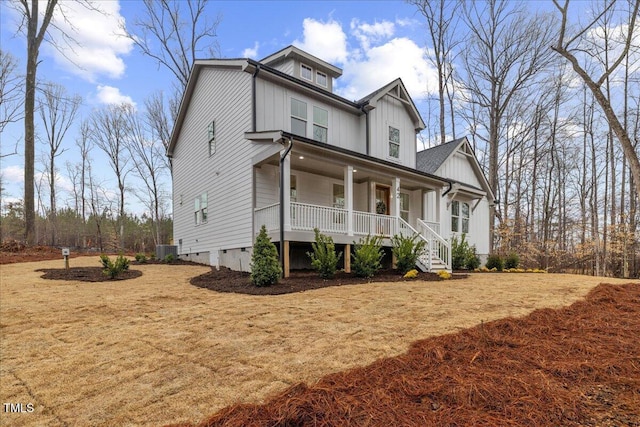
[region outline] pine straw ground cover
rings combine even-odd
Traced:
[[[328,374],[368,365],[382,358],[402,355],[414,341],[453,332],[508,316],[524,316],[537,308],[566,306],[582,298],[603,279],[569,275],[517,274],[473,274],[465,279],[451,281],[379,283],[333,287],[275,296],[258,296],[217,292],[190,285],[189,280],[210,270],[206,267],[189,265],[136,265],[142,276],[129,280],[89,283],[77,280],[47,280],[36,270],[62,268],[62,260],[0,265],[0,403],[33,403],[34,413],[0,413],[1,426],[108,426],[121,425],[152,426],[200,420],[230,405],[260,403],[298,383],[314,384]],[[71,268],[100,266],[98,256],[71,259]],[[604,389],[593,399],[602,399],[611,391]]]
[[[457,333],[431,338],[412,344],[408,352],[400,356],[379,360],[368,366],[326,376],[312,386],[298,383],[262,405],[236,405],[223,410],[198,425],[211,427],[216,426],[455,426],[640,426],[640,284],[617,286],[603,284],[594,289],[584,300],[562,309],[540,309],[523,318],[509,318],[480,325]]]

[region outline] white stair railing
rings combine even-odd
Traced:
[[[432,271],[432,258],[430,249],[431,245],[430,241],[423,235],[417,230],[404,220],[398,216],[397,220],[398,228],[398,234],[407,237],[412,237],[417,235],[420,239],[426,242],[423,252],[419,255],[418,260],[424,267],[428,271]]]
[[[429,249],[432,255],[441,260],[446,266],[447,270],[451,270],[451,248],[450,243],[443,238],[437,233],[426,223],[418,218],[417,222],[420,233],[422,235],[429,241]]]

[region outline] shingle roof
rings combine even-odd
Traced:
[[[452,141],[423,150],[417,153],[416,160],[416,169],[430,174],[434,174],[452,153],[465,141],[465,136]]]

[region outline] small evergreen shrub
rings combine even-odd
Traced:
[[[253,246],[253,251],[251,261],[251,282],[256,286],[269,286],[277,283],[282,271],[279,262],[278,254],[276,246],[270,240],[267,234],[266,228],[263,224]]]
[[[141,264],[143,264],[147,262],[147,258],[145,254],[141,253],[137,253],[135,256],[135,261]]]
[[[504,266],[504,264],[503,260],[500,256],[496,254],[492,254],[487,258],[486,267],[491,271],[502,271]]]
[[[455,235],[452,237],[451,244],[452,270],[464,269],[473,270],[479,267],[481,263],[479,258],[477,255],[475,246],[470,246],[466,240],[466,235],[462,234],[459,240]]]
[[[335,275],[337,269],[337,265],[342,255],[342,252],[336,254],[335,245],[331,237],[320,233],[318,228],[314,228],[315,236],[315,242],[312,243],[313,252],[307,252],[307,254],[311,259],[312,267],[318,271],[321,278],[326,279],[332,279]]]
[[[384,252],[382,249],[382,238],[379,236],[374,236],[368,235],[368,236],[361,238],[358,243],[354,243],[353,259],[352,266],[356,276],[361,277],[369,278],[375,275],[382,267],[381,260],[384,256]]]
[[[410,238],[402,235],[394,235],[391,240],[392,242],[392,253],[396,259],[396,266],[401,275],[415,268],[419,256],[424,250],[426,243],[427,242],[416,235]]]
[[[172,263],[175,259],[174,255],[172,254],[168,254],[164,257],[163,262],[166,263]]]
[[[103,265],[103,273],[110,278],[114,279],[123,272],[129,269],[129,260],[121,254],[117,257],[115,261],[112,261],[106,254],[102,254],[100,257],[101,264]]]
[[[504,268],[507,269],[517,269],[519,265],[519,257],[516,253],[512,252],[506,258],[504,262]]]

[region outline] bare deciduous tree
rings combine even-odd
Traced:
[[[599,76],[592,76],[586,66],[581,65],[581,58],[585,60],[598,61],[597,55],[589,55],[579,42],[583,41],[589,31],[595,29],[601,18],[618,5],[625,2],[613,0],[606,3],[593,19],[573,34],[569,34],[570,30],[568,20],[569,0],[565,0],[563,6],[556,0],[552,0],[562,18],[557,41],[551,48],[568,61],[576,73],[584,82],[592,92],[596,100],[602,109],[610,126],[620,143],[634,178],[637,194],[640,195],[640,163],[637,152],[634,147],[630,137],[611,104],[611,99],[602,91],[602,86],[621,65],[629,53],[634,35],[639,31],[636,24],[640,6],[640,0],[634,0],[627,3],[630,7],[629,12],[629,21],[626,25],[626,32],[621,39],[621,49],[616,57],[611,62],[607,61],[603,71]]]
[[[20,119],[22,103],[23,102],[21,89],[22,79],[17,73],[18,62],[16,58],[10,53],[0,49],[0,135],[3,131],[7,124],[15,122]],[[9,154],[3,154],[2,156],[11,155]]]
[[[59,84],[47,83],[42,86],[38,109],[43,125],[44,132],[46,137],[44,142],[47,147],[47,163],[45,168],[49,185],[51,232],[51,239],[50,244],[55,246],[56,220],[56,168],[55,164],[56,158],[66,151],[62,146],[66,133],[74,121],[82,99],[77,95],[68,97],[65,88]]]
[[[108,105],[102,109],[94,111],[91,118],[91,124],[90,139],[92,143],[104,152],[108,157],[110,166],[114,173],[117,180],[119,193],[118,210],[118,216],[120,249],[124,249],[124,219],[126,215],[125,208],[126,178],[131,169],[129,165],[130,158],[127,154],[127,142],[130,137],[130,132],[127,121],[128,115],[133,113],[134,108],[131,104]]]

